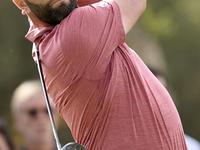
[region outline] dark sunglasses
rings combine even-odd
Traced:
[[[42,112],[43,113],[47,115],[48,115],[48,111],[46,107],[45,109],[37,110],[39,109],[31,109],[27,111],[28,115],[31,117],[35,117],[40,113]]]

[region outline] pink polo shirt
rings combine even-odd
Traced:
[[[60,113],[70,128],[76,142],[82,144],[89,150],[112,150],[116,149],[123,150],[186,150],[185,139],[180,119],[174,103],[166,90],[145,65],[135,52],[131,50],[125,43],[125,35],[121,19],[119,7],[114,1],[102,2],[89,6],[77,8],[66,18],[58,25],[54,27],[31,29],[27,35],[28,39],[33,42],[37,42],[37,46],[39,47],[43,70],[48,91]]]

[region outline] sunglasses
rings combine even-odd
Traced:
[[[48,111],[47,108],[42,109],[38,109],[35,108],[28,110],[27,113],[30,117],[34,118],[38,116],[40,112],[41,113],[48,115]],[[53,108],[52,110],[51,108],[52,112],[54,112]]]

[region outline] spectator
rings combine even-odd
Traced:
[[[22,148],[21,146],[20,150],[56,150],[56,146],[53,135],[52,128],[50,122],[44,97],[40,81],[34,80],[30,80],[32,81],[26,81],[19,85],[14,92],[11,105],[13,118],[17,129],[19,130],[22,135],[23,139]],[[55,122],[55,124],[58,123],[58,115],[51,101],[51,106]]]

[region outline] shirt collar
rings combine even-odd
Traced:
[[[32,26],[30,26],[29,30],[25,37],[32,42],[38,42],[36,41],[39,37],[40,38],[46,34],[52,31],[54,27],[55,26],[45,27],[41,27],[35,28]]]

